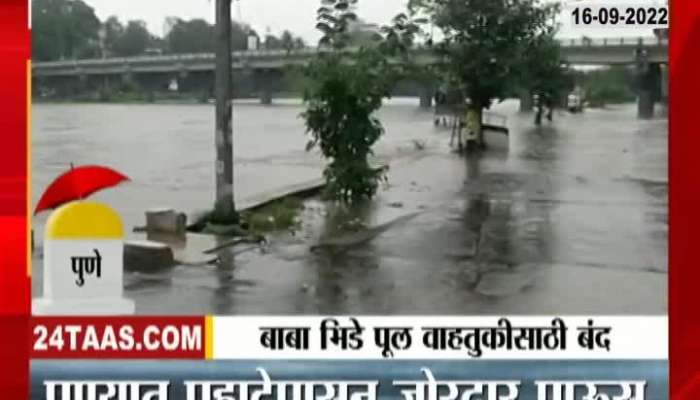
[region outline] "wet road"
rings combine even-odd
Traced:
[[[498,111],[509,115],[510,138],[494,135],[489,152],[462,158],[448,151],[449,132],[432,126],[430,114],[417,111],[413,102],[395,103],[381,110],[387,134],[378,147],[378,154],[392,164],[388,184],[374,201],[349,211],[313,200],[306,202],[300,231],[274,234],[265,253],[256,250],[233,255],[240,248],[221,253],[221,265],[204,267],[181,266],[157,276],[129,275],[126,294],[136,300],[139,313],[176,314],[555,314],[662,314],[667,309],[667,120],[637,121],[633,105],[555,116],[554,123],[535,129],[530,115],[518,115],[515,101],[496,106]],[[211,169],[211,109],[203,106],[61,106],[38,106],[34,111],[34,194],[68,162],[100,162],[120,168],[135,178],[133,184],[99,195],[122,212],[129,226],[141,223],[143,209],[166,204],[186,210],[205,208],[212,196]],[[318,176],[322,164],[317,155],[304,153],[303,127],[295,104],[270,108],[248,105],[236,108],[238,197],[251,196],[261,189],[260,182],[272,186]],[[369,240],[353,240],[386,223],[389,229]],[[323,246],[312,252],[311,246],[340,240],[343,245]],[[426,141],[425,149],[417,150],[412,140]],[[418,214],[392,225],[390,221],[414,213]]]

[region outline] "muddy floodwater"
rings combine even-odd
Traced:
[[[516,101],[507,101],[493,108],[506,116],[511,135],[489,134],[489,151],[461,157],[451,151],[449,131],[433,125],[431,112],[418,110],[416,99],[394,99],[378,113],[387,131],[376,147],[377,160],[390,165],[388,180],[374,201],[346,210],[313,198],[305,201],[298,229],[270,234],[267,247],[241,246],[220,251],[216,265],[182,265],[156,274],[128,273],[124,293],[136,301],[138,314],[171,314],[665,314],[667,309],[667,240],[668,236],[667,119],[637,120],[634,104],[575,114],[556,112],[553,122],[534,127],[532,114],[518,114]],[[214,107],[209,105],[44,105],[33,106],[32,163],[32,199],[34,205],[49,182],[72,164],[106,164],[127,174],[132,182],[93,196],[120,211],[130,236],[133,227],[144,223],[144,209],[166,206],[189,212],[208,208],[214,196]],[[285,101],[269,107],[243,102],[234,104],[235,192],[240,205],[278,189],[320,178],[324,163],[317,152],[306,152],[303,121],[297,118],[302,109],[298,101]],[[41,294],[42,258],[41,237],[46,214],[33,220],[37,246],[33,258],[34,296]],[[217,240],[195,237],[182,244],[186,252],[216,245]]]

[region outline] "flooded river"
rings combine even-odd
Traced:
[[[389,181],[373,202],[345,212],[313,198],[305,203],[300,230],[274,234],[266,251],[222,252],[218,266],[180,266],[159,275],[127,275],[126,295],[136,300],[138,313],[175,314],[548,314],[661,314],[666,312],[668,208],[667,155],[667,119],[637,120],[634,104],[576,114],[556,113],[554,122],[535,128],[530,115],[517,113],[517,102],[507,101],[494,109],[508,116],[509,137],[493,133],[488,152],[461,157],[450,151],[448,130],[433,126],[431,113],[419,110],[415,99],[397,99],[381,109],[380,116],[387,132],[376,148],[377,156],[390,165]],[[116,208],[123,216],[128,230],[144,223],[144,209],[167,206],[186,211],[208,208],[214,195],[213,106],[203,105],[92,105],[62,104],[33,106],[33,205],[52,179],[73,164],[99,163],[111,166],[131,176],[132,182],[94,196]],[[319,178],[324,164],[318,153],[307,153],[300,103],[288,100],[270,107],[238,102],[234,108],[236,198],[240,204],[274,189]],[[388,222],[388,228],[370,239],[329,246],[317,246],[381,227]],[[35,296],[41,291],[41,249],[34,254]],[[40,240],[45,214],[32,224]]]
[[[143,223],[143,211],[150,207],[169,206],[188,211],[210,207],[214,197],[214,107],[207,105],[164,105],[40,104],[33,107],[32,166],[32,204],[36,204],[43,190],[55,177],[69,168],[70,164],[102,164],[115,168],[131,178],[132,182],[117,189],[101,193],[96,197],[113,205],[131,226]],[[253,102],[237,102],[234,108],[234,144],[236,199],[241,202],[280,187],[319,178],[324,162],[318,153],[305,151],[306,140],[303,120],[299,118],[302,108],[298,101],[278,101],[275,106],[265,107]],[[387,158],[398,156],[402,151],[413,147],[412,139],[427,140],[432,128],[428,113],[417,110],[415,99],[394,101],[395,106],[382,110],[382,118],[390,133],[377,145],[377,153]]]

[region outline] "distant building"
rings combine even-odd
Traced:
[[[252,50],[250,51],[258,50],[259,46],[259,40],[258,36],[254,35],[249,35],[247,38],[247,50]]]

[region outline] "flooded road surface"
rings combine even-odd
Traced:
[[[273,234],[265,251],[240,247],[221,252],[216,266],[181,266],[160,275],[128,275],[126,295],[136,300],[138,313],[173,314],[637,314],[664,314],[667,307],[667,119],[639,121],[633,104],[580,114],[557,113],[554,123],[534,128],[531,115],[518,114],[516,101],[498,105],[495,110],[507,114],[511,137],[492,135],[488,152],[460,157],[449,150],[449,131],[433,127],[430,113],[418,111],[413,102],[396,102],[384,108],[380,116],[388,131],[376,152],[391,165],[388,183],[373,202],[347,210],[315,200],[306,201],[299,230]],[[166,204],[185,210],[206,208],[213,195],[212,109],[205,106],[46,105],[34,109],[34,202],[49,180],[69,163],[97,162],[113,166],[129,174],[135,182],[97,196],[122,212],[129,227],[143,222],[143,209]],[[245,105],[236,107],[237,198],[243,199],[272,187],[319,177],[323,163],[317,154],[304,153],[303,123],[296,118],[301,107],[290,104],[272,107]],[[35,295],[40,291],[40,258],[35,254]]]

